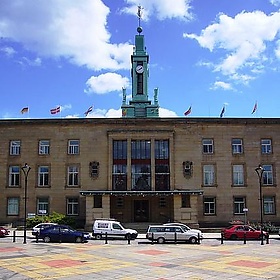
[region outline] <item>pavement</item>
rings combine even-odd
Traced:
[[[175,279],[205,280],[218,279],[239,279],[243,280],[280,279],[280,237],[276,235],[262,245],[260,241],[247,241],[245,245],[243,241],[221,241],[219,233],[205,233],[201,244],[174,243],[160,244],[150,242],[145,239],[145,235],[140,234],[138,239],[129,242],[125,240],[108,240],[107,244],[102,240],[90,240],[86,243],[79,244],[73,243],[45,243],[41,241],[37,243],[30,233],[27,234],[27,244],[23,244],[23,233],[17,231],[15,241],[12,236],[0,238],[0,279],[10,279],[14,280],[25,279],[61,279],[65,280],[84,279],[119,279],[123,280],[150,279],[156,280]]]

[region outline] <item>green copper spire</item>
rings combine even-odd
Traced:
[[[122,117],[127,118],[144,118],[159,117],[159,108],[157,96],[158,94],[158,89],[154,89],[154,105],[148,98],[148,85],[149,71],[148,66],[149,60],[149,56],[146,51],[144,40],[144,35],[141,35],[142,31],[142,27],[140,26],[141,14],[142,7],[138,5],[138,13],[139,25],[137,29],[138,35],[135,35],[135,45],[131,59],[132,67],[131,71],[132,81],[132,99],[127,105],[126,100],[126,89],[123,89],[122,115]]]

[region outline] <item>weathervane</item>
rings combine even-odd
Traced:
[[[140,22],[142,17],[142,13],[143,7],[140,5],[138,5],[138,9],[137,13],[138,19],[138,26],[137,31],[139,34],[139,36],[142,31],[142,27],[141,29]]]

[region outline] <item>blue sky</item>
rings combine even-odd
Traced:
[[[160,117],[184,117],[184,113],[191,105],[192,111],[188,117],[219,117],[221,110],[225,105],[225,117],[279,117],[280,47],[280,0],[237,0],[233,1],[219,0],[86,0],[81,1],[73,0],[0,0],[0,118],[58,118],[85,117],[84,112],[92,105],[94,110],[86,117],[121,117],[122,87],[127,87],[127,94],[131,95],[130,58],[138,25],[137,8],[139,4],[143,7],[142,20],[143,33],[150,60],[149,96],[152,101],[154,88],[159,87]],[[51,115],[49,110],[61,105],[61,114]],[[23,107],[29,107],[29,112],[24,114],[19,113]],[[257,101],[257,112],[251,113]]]

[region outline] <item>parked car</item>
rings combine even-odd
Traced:
[[[165,243],[167,241],[181,241],[188,242],[193,244],[198,243],[199,237],[201,233],[200,231],[196,230],[195,231],[191,230],[184,230],[181,226],[169,225],[150,225],[147,230],[146,237],[147,239],[152,241],[156,241],[161,244],[161,243]]]
[[[235,240],[238,239],[244,239],[245,233],[246,235],[246,239],[261,239],[263,233],[263,237],[266,238],[269,236],[268,232],[255,229],[252,227],[248,225],[232,225],[228,227],[223,229],[222,229],[221,233],[222,233],[224,238],[227,239]]]
[[[9,235],[9,230],[8,230],[5,228],[1,226],[0,229],[0,237],[4,237],[8,235]]]
[[[200,240],[201,239],[203,238],[203,234],[200,230],[196,229],[193,229],[191,228],[187,225],[186,224],[173,222],[174,223],[166,223],[162,225],[173,226],[178,226],[182,227],[185,231],[189,231],[196,232],[199,236]]]
[[[41,223],[37,224],[37,225],[33,227],[32,231],[32,235],[36,236],[38,234],[40,230],[48,227],[53,225],[57,225],[57,223]]]
[[[73,242],[80,243],[90,239],[91,237],[89,233],[75,230],[69,226],[65,225],[52,225],[47,227],[40,230],[38,234],[38,239],[43,239],[43,241],[47,243],[50,242]]]
[[[131,239],[136,239],[138,235],[137,231],[133,229],[128,229],[124,227],[121,223],[113,219],[99,219],[101,220],[96,220],[94,221],[92,234],[96,239],[100,239],[106,235],[110,237],[114,237],[117,238],[121,237],[123,238],[133,240]]]

